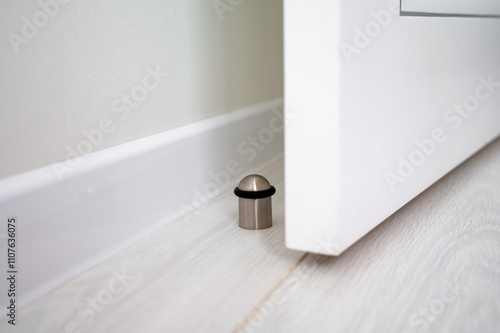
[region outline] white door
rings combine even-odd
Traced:
[[[500,8],[496,0],[427,1],[421,0],[402,0],[404,11],[400,11],[400,0],[285,0],[285,106],[290,120],[286,129],[286,232],[287,246],[294,249],[333,255],[338,255],[405,204],[499,135],[500,129]]]

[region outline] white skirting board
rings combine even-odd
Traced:
[[[78,161],[64,162],[0,180],[0,250],[4,255],[0,265],[3,272],[7,272],[7,227],[9,217],[15,217],[17,292],[16,297],[19,306],[25,304],[122,249],[159,226],[174,221],[191,210],[203,215],[203,205],[223,190],[236,184],[240,179],[253,170],[271,162],[283,154],[283,101],[279,99],[260,104],[84,156]],[[0,306],[7,304],[7,279],[0,279]],[[78,166],[61,174],[71,164]]]

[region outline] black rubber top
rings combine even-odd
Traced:
[[[240,190],[237,186],[234,190],[234,194],[239,197],[241,198],[248,199],[258,199],[270,197],[276,193],[276,191],[275,187],[271,186],[268,190],[252,192],[248,191],[246,191]]]

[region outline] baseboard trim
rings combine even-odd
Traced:
[[[190,212],[234,184],[247,173],[270,162],[283,154],[283,101],[279,99],[263,103],[84,156],[77,167],[61,179],[54,171],[53,165],[0,180],[0,215],[4,221],[0,226],[0,245],[2,253],[6,253],[7,218],[14,215],[17,219],[17,241],[19,281],[18,305],[24,305],[128,246],[134,241],[162,225],[169,223]],[[0,290],[6,290],[7,282],[4,278],[0,283]],[[7,300],[5,294],[0,300],[0,304],[6,304]],[[2,259],[2,266],[6,269],[6,262]]]

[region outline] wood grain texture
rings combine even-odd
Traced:
[[[164,226],[124,251],[29,305],[19,313],[19,325],[15,330],[1,322],[0,332],[65,332],[65,326],[74,322],[79,323],[73,332],[399,332],[500,332],[500,141],[497,140],[407,205],[339,257],[333,258],[285,250],[283,223],[283,164],[280,160],[259,171],[277,187],[278,193],[273,198],[274,228],[256,233],[237,228],[237,201],[231,191],[226,192],[184,220]],[[132,279],[121,284],[113,280],[124,269]],[[101,302],[92,319],[88,301],[97,298]]]
[[[64,332],[67,325],[77,325],[75,332],[127,332],[218,332],[231,331],[296,263],[305,254],[286,249],[284,242],[283,177],[283,165],[281,159],[261,171],[278,190],[274,198],[274,226],[269,229],[255,232],[241,229],[237,225],[238,201],[230,189],[215,199],[196,210],[185,219],[166,225],[119,254],[88,271],[26,307],[19,314],[18,332]],[[123,283],[114,282],[115,275],[124,275],[132,277]],[[0,331],[11,332],[3,321]],[[93,299],[98,301],[92,306]]]
[[[270,315],[263,315],[263,325],[253,325],[250,317],[248,327],[241,331],[263,332],[442,332],[500,332],[500,141],[496,141],[429,189],[395,214],[338,258],[329,258],[311,255],[296,269],[283,293],[286,301],[276,307]],[[259,323],[259,317],[254,317],[254,322]]]

